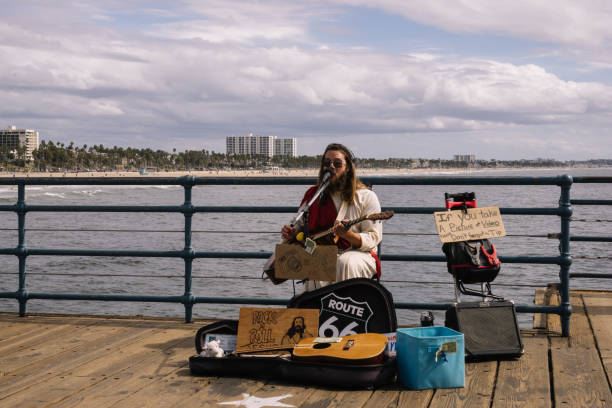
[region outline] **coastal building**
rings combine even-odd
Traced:
[[[454,161],[462,162],[473,163],[476,161],[475,156],[476,155],[470,154],[466,155],[454,155],[453,158]]]
[[[0,129],[0,147],[8,147],[9,150],[16,153],[19,147],[25,147],[25,159],[29,161],[33,159],[33,151],[37,149],[39,145],[39,133],[36,131],[28,129],[19,129],[15,126],[10,126],[6,129]]]
[[[274,155],[281,156],[297,157],[297,151],[296,138],[278,138],[274,140],[275,145],[274,146]]]
[[[294,157],[297,155],[296,138],[279,138],[276,136],[261,136],[250,133],[246,136],[230,136],[226,137],[226,153],[229,155],[261,155],[271,157],[276,155],[289,156]]]

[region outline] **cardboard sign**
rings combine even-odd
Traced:
[[[319,318],[319,309],[281,308],[240,308],[237,338],[236,353],[242,353],[271,350],[290,349],[303,338],[316,337],[318,332]]]
[[[458,210],[438,212],[434,212],[434,218],[439,236],[442,243],[503,237],[506,233],[500,214],[499,208],[495,206],[490,207],[472,208],[468,208],[466,212],[462,210]]]
[[[277,244],[275,250],[275,278],[292,279],[300,280],[305,279],[328,281],[336,282],[336,269],[338,249],[335,245],[317,245],[312,254],[310,254],[301,246],[297,244]]]

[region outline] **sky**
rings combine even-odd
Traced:
[[[0,0],[0,129],[10,126],[38,130],[42,140],[66,143],[160,149],[168,151],[205,150],[225,153],[225,137],[255,134],[297,139],[298,155],[318,155],[329,142],[344,143],[360,158],[451,158],[456,154],[474,154],[477,159],[533,159],[582,160],[612,157],[612,2],[605,0],[516,0],[511,2],[491,0],[358,0],[300,1],[278,0],[244,1],[237,0],[185,1],[110,0],[96,1]]]

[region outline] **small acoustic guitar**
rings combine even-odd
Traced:
[[[392,210],[365,215],[355,219],[347,221],[343,223],[345,228],[348,229],[352,226],[363,221],[368,220],[374,221],[379,220],[385,220],[389,219],[395,214]],[[277,285],[284,282],[287,279],[282,279],[276,278],[274,270],[275,258],[274,253],[267,261],[264,266],[263,271],[273,284]],[[314,235],[311,240],[316,241],[331,234],[331,228]]]
[[[293,359],[307,361],[358,365],[369,365],[382,363],[384,350],[388,339],[385,335],[377,333],[363,333],[339,337],[328,337],[306,338],[301,340],[293,349]]]

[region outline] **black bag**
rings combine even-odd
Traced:
[[[482,240],[462,241],[443,244],[442,250],[446,255],[448,270],[457,280],[466,284],[483,283],[491,282],[495,279],[499,272],[501,263],[498,258],[495,247],[487,238]]]

